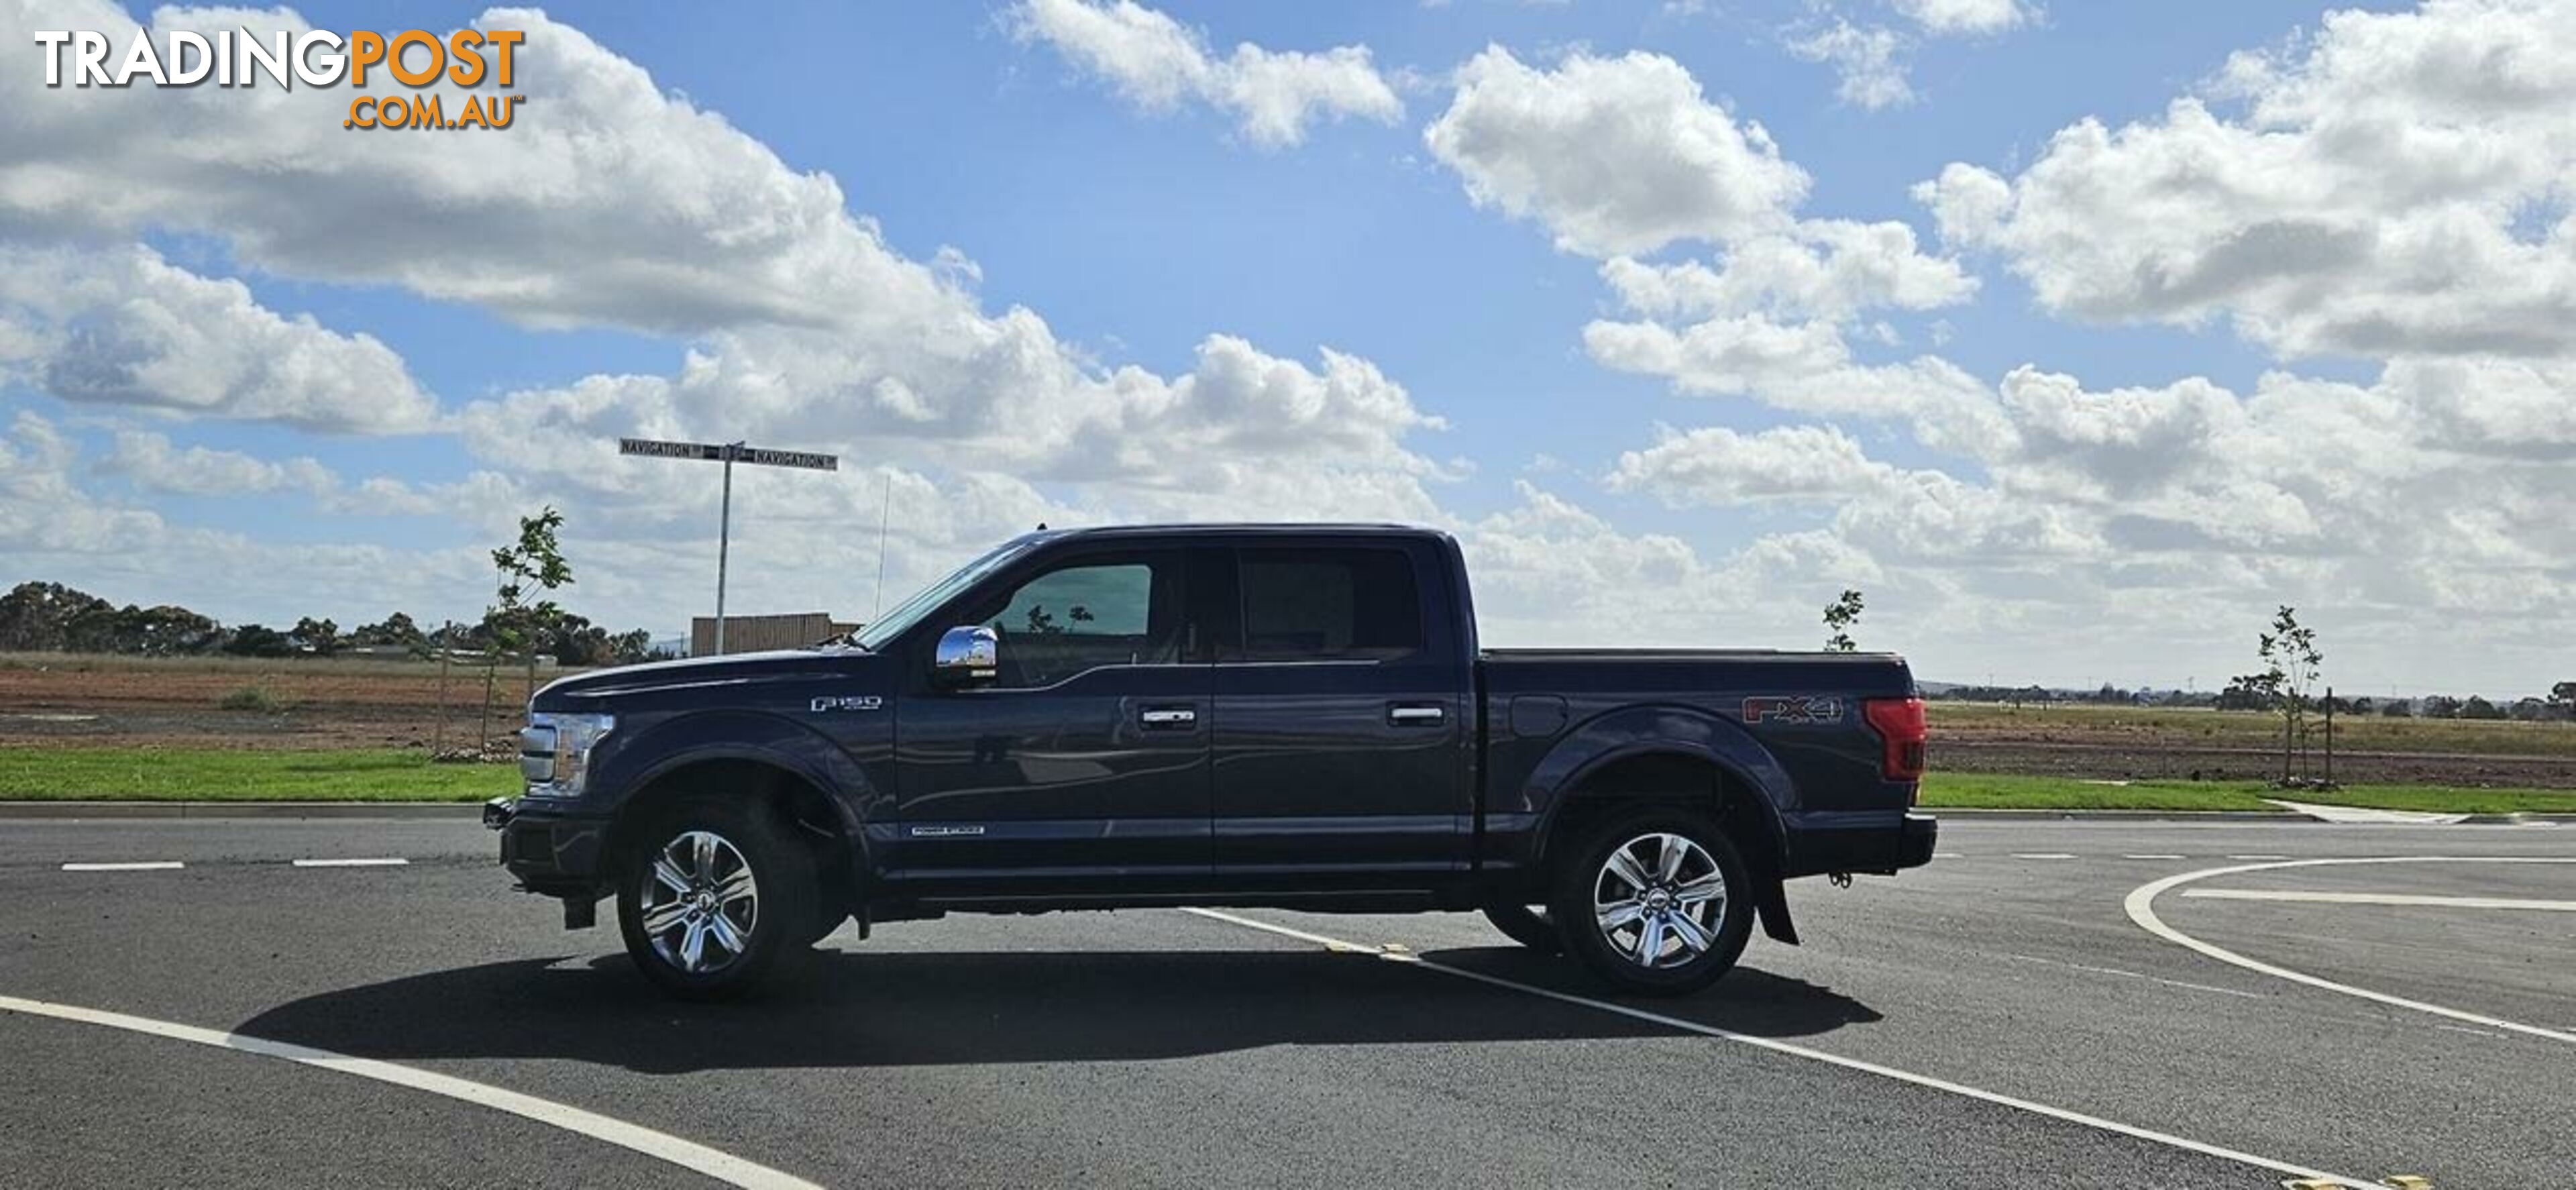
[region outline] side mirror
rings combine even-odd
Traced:
[[[932,664],[934,681],[945,686],[960,687],[992,681],[997,677],[999,634],[989,626],[955,626],[945,631],[937,641]]]

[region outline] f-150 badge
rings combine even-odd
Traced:
[[[1842,699],[1828,696],[1757,696],[1744,698],[1742,706],[1742,720],[1748,724],[1772,723],[1779,724],[1837,724],[1843,719]]]
[[[883,700],[881,696],[825,696],[812,698],[810,706],[811,711],[818,714],[845,711],[873,712],[881,709]]]

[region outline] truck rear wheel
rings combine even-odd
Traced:
[[[1565,854],[1555,877],[1551,911],[1566,948],[1600,979],[1627,993],[1676,996],[1704,988],[1732,968],[1746,945],[1755,906],[1750,876],[1735,848],[1708,815],[1658,807],[1619,816],[1583,834]]]
[[[617,897],[621,929],[630,958],[647,978],[674,996],[695,1001],[737,998],[806,953],[816,933],[818,890],[811,854],[766,807],[726,797],[706,796],[679,801],[643,832],[622,867]]]
[[[1488,906],[1483,911],[1489,922],[1505,935],[1525,946],[1543,953],[1553,954],[1562,951],[1562,941],[1554,921],[1544,906],[1530,906],[1509,904]]]

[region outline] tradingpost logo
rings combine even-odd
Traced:
[[[279,88],[402,88],[408,91],[353,96],[342,124],[350,130],[405,129],[508,129],[524,96],[496,92],[516,86],[515,53],[525,39],[525,31],[460,29],[443,36],[416,28],[389,34],[364,30],[344,34],[327,30],[257,32],[246,28],[211,32],[139,29],[121,46],[106,33],[82,30],[37,30],[32,38],[43,54],[44,83],[48,88],[129,87],[144,83],[164,87],[255,87],[264,77]],[[467,93],[428,93],[444,82]]]

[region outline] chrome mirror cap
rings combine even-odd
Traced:
[[[952,682],[989,681],[997,675],[999,635],[991,626],[972,625],[952,627],[943,633],[936,644],[933,660],[934,676]]]

